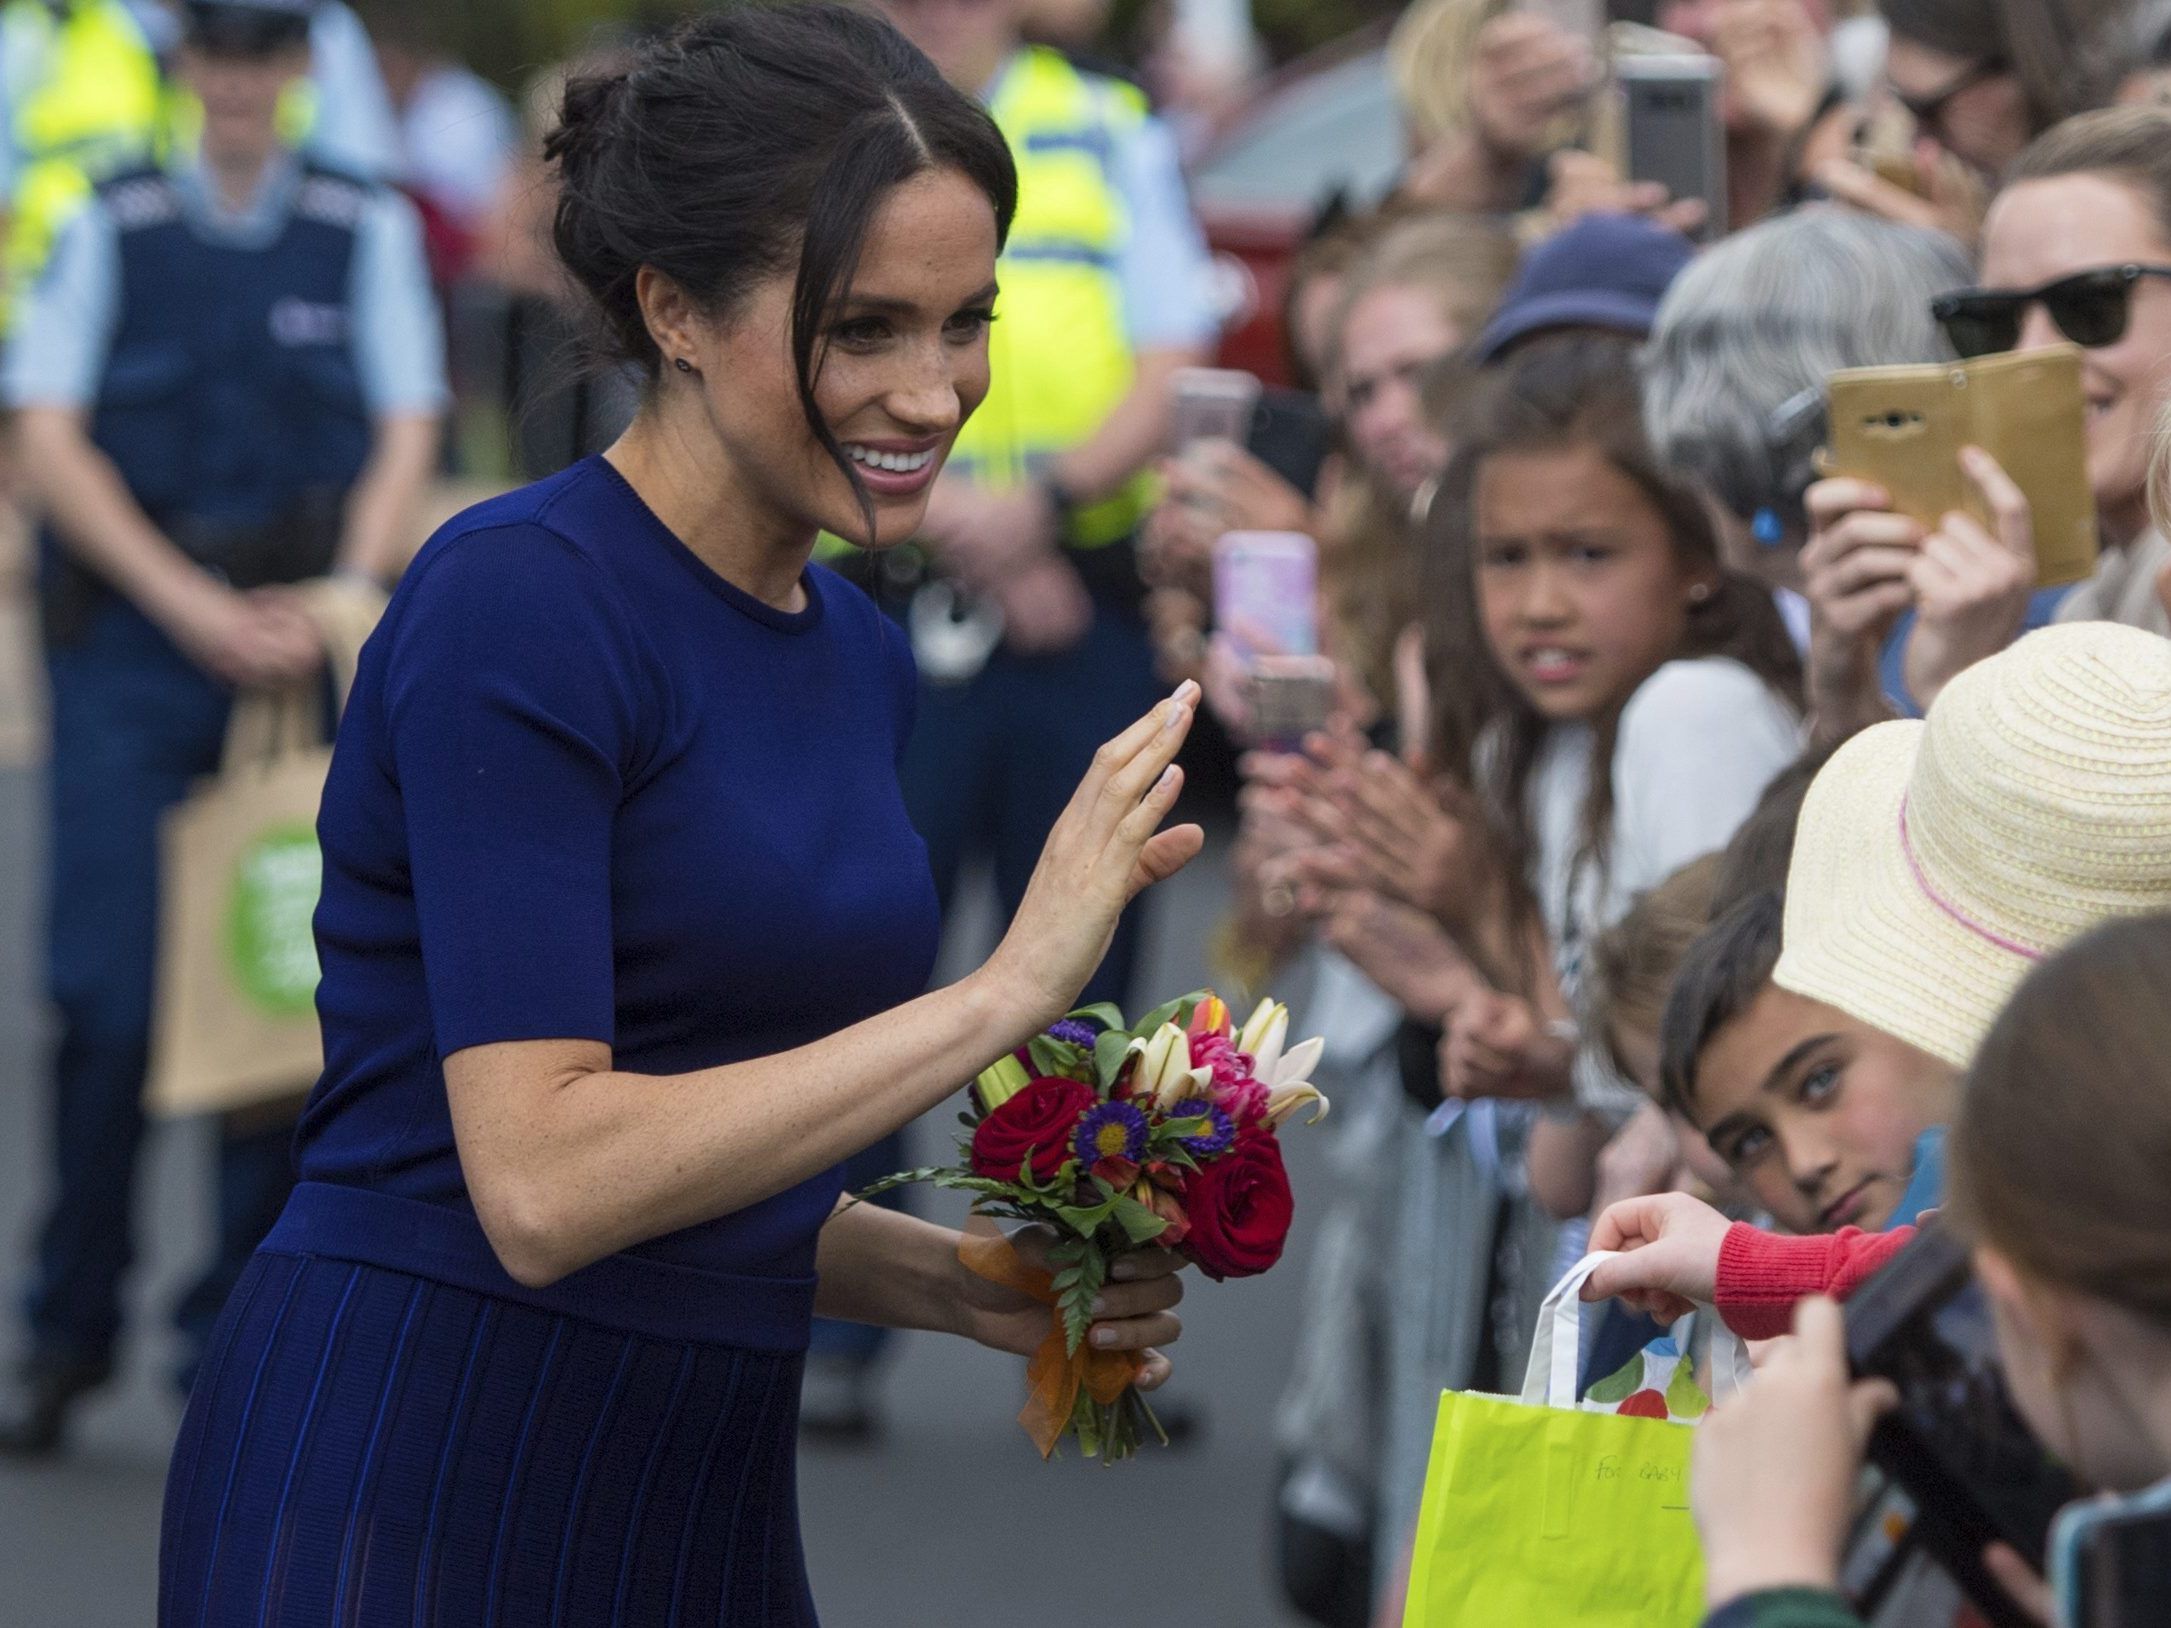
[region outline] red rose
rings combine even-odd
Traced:
[[[1079,1120],[1098,1100],[1092,1088],[1080,1082],[1058,1077],[1036,1079],[989,1115],[976,1130],[971,1145],[972,1170],[981,1177],[1008,1182],[1016,1181],[1029,1154],[1034,1178],[1044,1183],[1053,1179],[1072,1154],[1071,1141]]]
[[[1278,1142],[1270,1133],[1245,1135],[1230,1152],[1203,1165],[1188,1177],[1182,1197],[1190,1226],[1185,1245],[1202,1270],[1216,1280],[1254,1275],[1268,1271],[1281,1256],[1293,1218],[1293,1197]]]

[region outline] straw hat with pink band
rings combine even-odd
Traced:
[[[1880,724],[1849,741],[1818,775],[1804,803],[1789,875],[1777,982],[1964,1069],[2013,990],[2036,961],[2106,919],[2171,909],[2171,641],[2114,623],[2078,623],[2038,631],[1951,681],[1923,721]]]

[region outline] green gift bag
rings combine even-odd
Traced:
[[[1624,1416],[1603,1403],[1585,1409],[1577,1400],[1581,1285],[1605,1255],[1587,1257],[1552,1290],[1540,1312],[1523,1393],[1515,1398],[1451,1392],[1442,1396],[1415,1541],[1404,1628],[1569,1628],[1691,1628],[1702,1618],[1702,1562],[1687,1495],[1691,1427],[1668,1419]],[[1723,1332],[1714,1339],[1715,1389],[1723,1400],[1748,1371],[1738,1340]]]

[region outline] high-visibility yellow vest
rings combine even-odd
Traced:
[[[1092,438],[1132,386],[1135,370],[1117,261],[1130,228],[1129,207],[1112,174],[1116,149],[1146,117],[1145,104],[1134,88],[1081,72],[1055,51],[1028,47],[1012,61],[990,111],[1009,143],[1019,173],[1019,209],[998,268],[1000,320],[990,330],[991,392],[956,441],[949,468],[991,487],[1019,484],[1055,456]],[[1135,529],[1151,503],[1151,480],[1140,476],[1114,497],[1075,512],[1067,540],[1074,547],[1097,547],[1119,540]]]
[[[89,195],[96,180],[149,157],[157,145],[164,107],[159,66],[137,23],[121,0],[76,0],[59,10],[41,0],[10,0],[0,12],[0,72],[6,75],[13,114],[12,140],[22,159],[11,200],[6,262],[9,289],[18,289],[41,268],[63,223]]]

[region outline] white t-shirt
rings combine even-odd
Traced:
[[[1622,712],[1612,762],[1613,808],[1605,869],[1585,855],[1583,824],[1594,732],[1586,725],[1562,725],[1548,733],[1528,785],[1528,810],[1536,840],[1533,882],[1563,991],[1578,1011],[1594,938],[1623,917],[1637,897],[1691,861],[1726,846],[1775,776],[1797,759],[1804,745],[1803,722],[1790,706],[1744,665],[1727,657],[1669,661],[1640,686]],[[1638,1097],[1607,1065],[1597,1037],[1588,1035],[1576,1070],[1578,1100],[1600,1110],[1634,1107]]]

